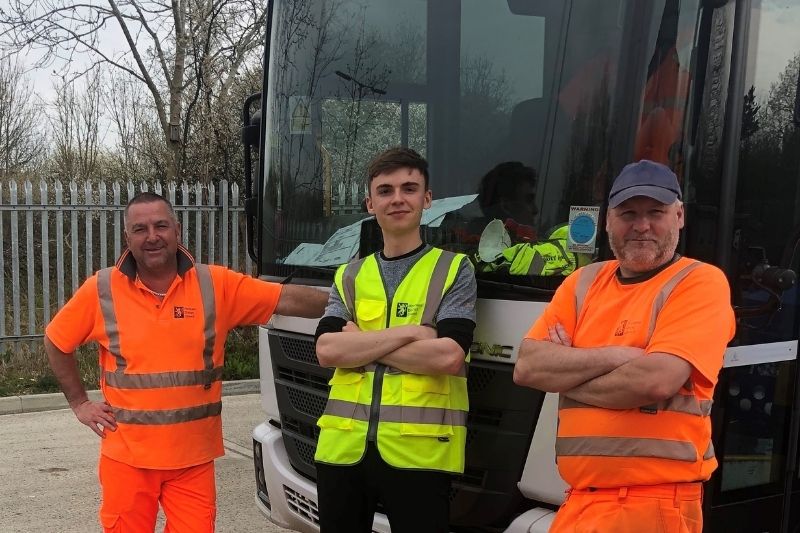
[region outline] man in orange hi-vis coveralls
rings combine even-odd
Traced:
[[[594,263],[576,271],[565,280],[521,344],[514,375],[515,383],[560,394],[556,453],[559,471],[570,488],[549,532],[636,533],[658,531],[702,533],[702,481],[707,480],[717,465],[711,440],[710,412],[714,389],[726,346],[736,331],[727,277],[716,267],[675,254],[685,215],[677,176],[665,165],[645,160],[626,166],[614,182],[609,195],[606,227],[616,260]]]
[[[217,509],[213,459],[224,455],[221,424],[221,382],[225,339],[230,329],[240,325],[265,323],[273,313],[314,318],[322,315],[328,294],[314,289],[266,282],[221,267],[196,263],[188,251],[179,244],[180,227],[171,204],[159,195],[143,192],[131,199],[125,210],[125,236],[128,248],[113,267],[103,269],[87,280],[46,327],[45,346],[50,364],[76,417],[102,438],[99,474],[102,490],[100,520],[106,532],[153,532],[160,502],[167,520],[166,533],[212,533]],[[105,402],[90,401],[81,382],[74,356],[75,348],[89,341],[98,342],[101,371],[101,387]]]

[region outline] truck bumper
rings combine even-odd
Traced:
[[[258,508],[270,521],[281,527],[305,533],[319,533],[319,526],[316,485],[296,472],[291,465],[283,443],[281,431],[268,423],[262,423],[253,430],[255,468],[258,490],[255,496],[255,501]],[[374,533],[390,533],[389,523],[385,515],[376,513],[372,528]]]

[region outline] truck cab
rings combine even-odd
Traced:
[[[797,471],[800,395],[797,385],[798,298],[794,276],[800,262],[800,139],[797,97],[800,39],[781,22],[800,19],[800,6],[782,1],[780,17],[768,1],[408,0],[270,0],[263,91],[248,100],[243,111],[249,248],[261,276],[276,281],[330,288],[336,266],[380,248],[380,230],[364,208],[366,164],[373,155],[394,144],[411,147],[429,159],[434,202],[423,218],[423,237],[428,243],[468,255],[475,265],[478,284],[477,322],[468,377],[470,403],[465,472],[454,481],[451,497],[452,531],[546,532],[567,488],[556,471],[554,452],[558,396],[514,385],[511,377],[520,342],[566,275],[588,262],[611,258],[604,230],[604,202],[614,176],[629,162],[647,158],[669,165],[680,178],[688,226],[681,234],[679,253],[719,266],[729,276],[738,331],[726,354],[712,412],[714,444],[720,466],[705,488],[706,532],[789,532],[800,527],[800,479]],[[272,522],[297,531],[318,531],[314,454],[331,371],[318,365],[314,347],[315,321],[278,316],[260,330],[260,377],[264,422],[253,431],[257,506]],[[564,248],[564,268],[534,268],[547,258],[542,243]],[[376,513],[374,532],[389,532],[386,516]]]

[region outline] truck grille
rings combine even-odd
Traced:
[[[287,391],[290,402],[295,409],[314,418],[318,418],[322,415],[326,405],[326,400],[318,395],[310,394],[304,391],[297,389],[289,389]]]
[[[284,491],[287,504],[294,513],[304,518],[308,521],[318,526],[319,524],[319,514],[317,504],[313,501],[294,490],[284,485]]]
[[[286,357],[295,361],[316,365],[320,365],[316,355],[313,341],[307,339],[281,336],[280,339],[280,345]]]

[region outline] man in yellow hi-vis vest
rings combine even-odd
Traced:
[[[468,408],[466,366],[475,324],[476,283],[470,261],[464,256],[426,245],[419,236],[422,213],[431,203],[427,162],[413,150],[395,147],[377,156],[369,165],[367,208],[381,228],[384,243],[382,251],[342,266],[337,272],[326,312],[317,329],[317,356],[322,366],[335,367],[327,406],[317,425],[321,428],[316,455],[320,525],[323,533],[370,533],[377,505],[381,503],[394,533],[448,532],[450,476],[463,472]]]

